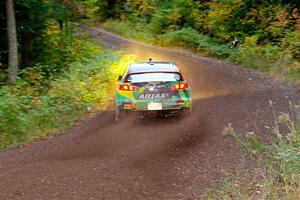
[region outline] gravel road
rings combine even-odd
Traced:
[[[291,85],[275,82],[270,76],[237,66],[226,64],[219,60],[186,53],[143,45],[120,37],[97,28],[91,28],[87,30],[95,40],[108,47],[135,54],[139,60],[147,60],[151,57],[155,61],[173,61],[177,63],[190,83],[192,89],[194,106],[192,114],[186,118],[142,119],[131,117],[115,124],[112,111],[106,111],[95,115],[62,134],[48,140],[38,141],[22,147],[8,150],[0,153],[0,200],[18,199],[39,200],[64,200],[107,199],[111,200],[156,199],[174,200],[179,199],[199,199],[205,188],[219,188],[225,176],[240,170],[247,170],[251,164],[246,158],[238,145],[228,136],[222,136],[223,128],[231,123],[233,128],[239,133],[255,132],[264,141],[269,142],[273,136],[271,128],[274,120],[269,100],[273,102],[276,112],[289,112],[289,100],[294,104],[298,104],[299,91]]]

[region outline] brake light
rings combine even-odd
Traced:
[[[122,104],[126,107],[132,107],[133,106],[132,102],[125,102]]]
[[[137,87],[130,85],[126,84],[121,85],[119,86],[119,90],[126,91],[133,91],[137,89]]]
[[[187,89],[188,88],[188,84],[184,82],[182,82],[177,84],[176,84],[172,87],[176,90],[180,90]]]
[[[186,103],[182,100],[179,100],[175,103],[178,105],[184,105]]]

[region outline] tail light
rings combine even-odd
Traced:
[[[132,102],[125,102],[122,104],[126,107],[132,107],[133,106]]]
[[[176,90],[180,90],[187,89],[189,87],[187,83],[183,82],[173,85],[173,89]]]
[[[178,105],[184,105],[186,103],[182,100],[179,100],[175,103]]]
[[[124,84],[119,86],[119,90],[124,91],[133,91],[137,90],[137,87],[132,85]]]

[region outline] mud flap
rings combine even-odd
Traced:
[[[119,122],[120,120],[121,115],[120,117],[120,115],[121,111],[117,108],[115,108],[115,112],[114,116],[115,122]]]
[[[122,110],[117,108],[115,110],[115,115],[114,116],[115,122],[118,122],[127,116],[129,113],[127,112],[130,112],[126,110]]]

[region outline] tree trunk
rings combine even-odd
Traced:
[[[11,83],[15,83],[16,81],[18,69],[18,54],[17,39],[16,26],[15,17],[14,4],[13,0],[6,0],[6,4],[7,24],[8,44],[9,57],[8,60],[8,81]]]
[[[22,35],[23,46],[22,44],[21,49],[22,59],[18,61],[22,63],[20,64],[23,64],[27,66],[31,63],[32,59],[32,55],[33,39],[32,34],[29,32],[24,32]]]

